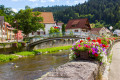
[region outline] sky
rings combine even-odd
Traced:
[[[69,5],[69,6],[78,4],[79,3],[83,3],[88,0],[0,0],[0,5],[5,5],[3,6],[8,7],[13,8],[11,9],[15,12],[17,12],[21,9],[24,9],[26,5],[30,6],[32,8],[44,6],[44,7],[48,6],[61,5]]]

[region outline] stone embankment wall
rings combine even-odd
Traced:
[[[108,80],[107,77],[109,71],[108,68],[105,68],[109,65],[105,65],[98,63],[100,62],[94,61],[87,61],[84,60],[80,61],[75,61],[69,62],[65,64],[60,66],[54,70],[50,72],[49,72],[41,77],[42,78],[36,79],[39,80],[100,80],[105,79],[103,80]],[[107,49],[107,53],[109,54],[111,50],[113,45],[117,42],[120,41],[120,40],[115,40],[117,41],[114,41],[112,45],[109,45],[111,46]]]
[[[98,62],[94,61],[88,61],[90,62],[86,61],[71,61],[73,62],[69,62],[65,64],[60,66],[54,70],[50,72],[49,72],[41,77],[42,78],[36,79],[39,80],[96,80],[98,77],[99,68],[100,66]]]

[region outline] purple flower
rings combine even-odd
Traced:
[[[103,50],[103,53],[105,51],[105,47],[101,49]]]
[[[72,49],[73,50],[74,50],[73,46]]]
[[[100,44],[100,47],[102,47],[102,44]]]

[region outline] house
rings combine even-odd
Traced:
[[[8,22],[4,22],[5,30],[5,31],[7,34],[7,40],[17,40],[15,39],[22,40],[23,39],[22,32],[23,31],[18,30],[18,33],[15,34],[14,32],[15,28],[11,27],[11,26]],[[17,39],[17,37],[18,37],[18,38]]]
[[[78,33],[85,32],[90,32],[91,29],[88,19],[84,18],[86,19],[77,19],[69,20],[66,27],[66,32],[69,33],[71,32],[76,33],[79,35],[81,35]]]
[[[59,23],[56,23],[56,25],[60,30],[61,33],[62,31],[62,25],[65,23],[61,22],[57,22]]]
[[[23,39],[22,31],[20,29],[16,35],[15,33],[15,39],[18,40],[16,39],[20,40],[24,40]]]
[[[53,17],[53,13],[51,12],[40,12],[42,13],[38,16],[43,17],[43,21],[39,23],[45,24],[44,25],[44,28],[45,26],[44,30],[40,30],[42,29],[35,31],[37,32],[33,32],[29,34],[29,37],[38,36],[44,35],[48,35],[49,33],[50,28],[55,26],[55,22]]]
[[[5,30],[5,31],[7,34],[7,40],[14,40],[15,39],[15,35],[13,31],[15,29],[13,28],[12,28],[10,24],[8,22],[4,22]]]
[[[117,34],[115,35],[120,36],[120,30],[119,29],[115,29],[117,30],[114,30],[113,34]]]
[[[91,29],[91,33],[99,36],[108,36],[108,37],[112,35],[112,33],[110,32],[111,31],[104,27],[100,28],[93,28]]]
[[[0,42],[3,41],[5,41],[7,39],[7,35],[5,31],[6,31],[6,29],[4,25],[4,16],[0,16]]]

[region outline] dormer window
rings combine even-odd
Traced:
[[[72,25],[72,27],[76,27],[76,25]]]

